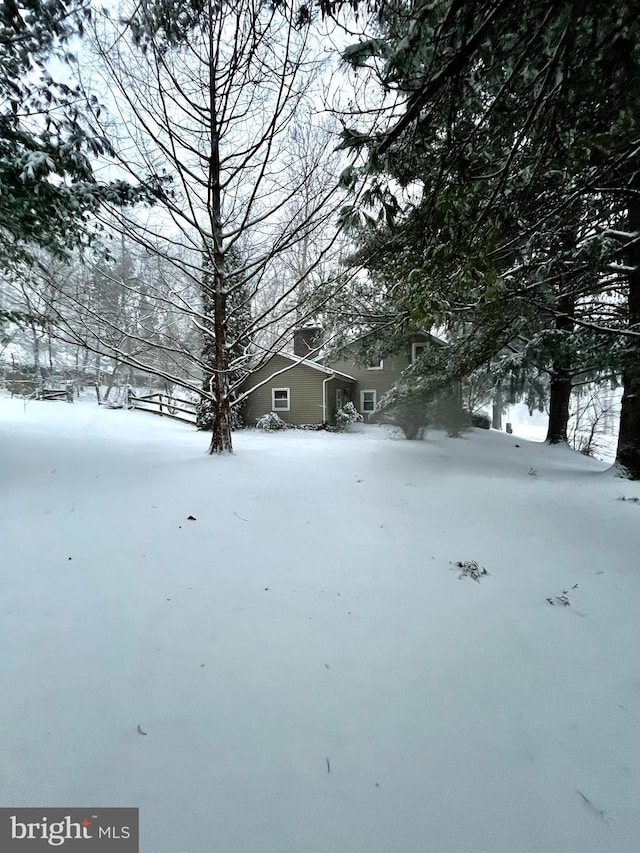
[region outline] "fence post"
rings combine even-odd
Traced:
[[[163,410],[162,399],[163,395],[161,394],[159,394],[159,412],[160,416],[163,416]]]

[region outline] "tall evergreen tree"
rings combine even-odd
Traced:
[[[55,62],[70,65],[75,61],[70,47],[74,39],[82,35],[90,14],[89,0],[19,0],[0,4],[0,263],[7,264],[25,255],[30,244],[45,248],[56,255],[64,254],[70,247],[86,240],[88,232],[87,218],[106,200],[118,204],[151,198],[155,192],[152,184],[136,189],[121,181],[104,184],[96,180],[91,159],[110,151],[109,141],[90,124],[85,94],[67,82],[53,79],[51,69]]]
[[[354,67],[372,69],[386,95],[391,118],[375,133],[364,133],[355,128],[345,131],[344,147],[366,150],[366,166],[349,172],[348,179],[370,182],[369,200],[389,212],[387,177],[419,194],[419,203],[394,232],[395,247],[421,260],[407,270],[414,283],[405,287],[407,312],[428,324],[436,319],[454,326],[467,310],[471,323],[476,306],[497,288],[502,294],[497,310],[513,299],[537,306],[556,329],[556,341],[571,341],[576,326],[602,334],[603,326],[577,313],[589,299],[606,288],[611,256],[602,255],[603,265],[588,272],[582,265],[585,241],[597,243],[607,230],[605,219],[614,219],[626,205],[628,221],[624,248],[627,257],[625,289],[628,295],[626,319],[606,326],[610,342],[628,353],[623,374],[625,384],[620,439],[626,461],[617,460],[628,476],[640,479],[640,457],[634,455],[640,436],[632,431],[640,424],[640,397],[636,392],[638,321],[635,308],[636,260],[633,256],[638,225],[633,216],[636,191],[640,24],[634,3],[517,2],[425,2],[378,3],[374,34],[345,50],[345,57]],[[552,360],[553,417],[552,440],[563,438],[572,367],[567,350]],[[530,250],[543,233],[576,234],[582,229],[584,204],[607,207],[609,214],[593,220],[592,234],[581,241],[561,238],[555,256]],[[604,363],[607,346],[599,349]]]

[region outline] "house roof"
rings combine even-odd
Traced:
[[[422,329],[405,335],[395,343],[395,347],[391,347],[384,351],[385,357],[395,354],[411,343],[419,343],[419,338],[426,338],[433,343],[445,347],[449,345],[448,341],[441,336],[433,332]],[[340,349],[343,351],[347,351],[354,345],[366,339],[367,335],[362,335],[354,338],[350,341],[346,341]]]
[[[348,374],[338,371],[314,361],[289,353],[288,353],[282,351],[274,354],[287,359],[297,364],[312,368],[325,374],[330,376],[334,375],[348,380],[354,382],[358,381],[356,379]]]

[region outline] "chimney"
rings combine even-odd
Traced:
[[[293,350],[295,355],[299,357],[306,357],[310,351],[314,350],[322,343],[322,329],[317,326],[306,326],[296,329],[294,333]]]

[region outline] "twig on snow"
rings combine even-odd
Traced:
[[[578,789],[575,789],[589,810],[594,814],[599,817],[606,822],[609,823],[610,821],[605,810],[597,808],[589,798],[585,796],[583,792]]]

